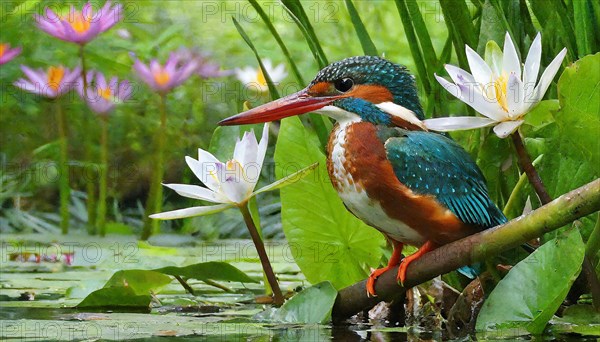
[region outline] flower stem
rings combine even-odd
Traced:
[[[544,205],[552,201],[552,199],[549,195],[545,188],[543,183],[537,171],[533,165],[531,160],[524,146],[523,141],[518,130],[511,135],[513,142],[515,148],[518,156],[519,163],[521,167],[526,174],[528,178],[530,183],[533,187],[539,198],[542,204]]]
[[[244,203],[238,207],[242,214],[256,248],[258,254],[265,274],[274,296],[274,304],[279,307],[285,301],[272,268],[262,240],[255,225],[247,203]]]
[[[162,188],[161,184],[163,176],[164,152],[166,129],[166,122],[167,118],[166,113],[166,94],[162,93],[160,95],[160,127],[157,135],[156,148],[156,158],[150,186],[150,188],[145,211],[145,220],[141,239],[146,240],[153,234],[158,233],[159,229],[159,221],[150,219],[149,215],[160,212],[162,208]]]
[[[98,203],[97,221],[96,224],[97,230],[101,236],[105,236],[106,232],[106,209],[107,187],[108,156],[108,116],[100,116],[101,126],[101,146],[100,156],[101,160],[100,167],[100,175]]]
[[[59,171],[59,186],[60,208],[60,214],[61,220],[60,225],[62,234],[67,234],[69,230],[69,221],[70,217],[69,210],[69,202],[70,196],[69,177],[68,154],[68,143],[66,131],[66,119],[58,98],[54,102],[54,107],[56,116],[56,120],[58,128],[60,151],[58,173]]]
[[[97,208],[96,203],[95,177],[95,173],[89,174],[87,168],[84,173],[90,177],[86,179],[87,205],[88,223],[87,221],[88,234],[92,235],[96,234],[96,212]],[[84,116],[91,114],[88,112],[83,116],[82,130],[84,146],[84,157],[86,161],[92,165],[92,143],[89,122],[92,119]],[[81,62],[81,72],[82,74],[84,101],[87,100],[88,84],[84,50],[84,45],[80,45],[79,50],[79,55]]]

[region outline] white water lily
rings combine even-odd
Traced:
[[[241,83],[247,88],[254,89],[260,92],[264,92],[268,91],[268,87],[264,73],[265,72],[269,75],[273,83],[276,84],[285,79],[288,74],[285,70],[285,67],[282,63],[274,67],[270,59],[263,59],[262,61],[265,68],[264,72],[261,68],[255,68],[248,66],[242,69],[236,67],[235,72],[236,76]]]
[[[493,40],[486,45],[486,55],[487,63],[470,47],[466,45],[466,53],[471,73],[451,65],[446,65],[445,68],[452,79],[452,83],[437,75],[434,76],[445,89],[485,117],[449,117],[430,119],[424,121],[425,126],[429,129],[437,131],[450,131],[485,127],[494,125],[494,131],[500,138],[504,138],[516,131],[524,121],[524,116],[542,99],[558,70],[567,52],[565,47],[547,67],[538,81],[541,57],[541,36],[539,32],[531,45],[523,68],[512,39],[507,31],[505,38],[503,53]]]
[[[312,165],[262,188],[254,191],[260,175],[268,143],[268,124],[265,124],[260,144],[256,138],[253,132],[245,132],[243,138],[236,143],[232,159],[224,163],[220,161],[208,151],[199,149],[198,160],[186,155],[186,162],[194,174],[206,187],[184,184],[162,184],[175,191],[181,196],[220,204],[193,207],[150,215],[150,218],[165,220],[212,214],[234,207],[245,206],[250,198],[260,193],[277,189],[297,180],[315,168],[317,164]]]

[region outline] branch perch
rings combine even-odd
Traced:
[[[407,279],[405,288],[396,283],[397,269],[390,270],[379,277],[375,287],[378,297],[368,297],[365,288],[366,280],[340,290],[333,308],[332,316],[335,321],[343,320],[361,311],[372,307],[381,301],[392,301],[404,295],[405,290],[438,276],[452,271],[464,265],[468,265],[520,245],[525,242],[570,223],[580,218],[600,210],[600,178],[566,194],[526,215],[521,216],[503,225],[495,227],[443,246],[427,254],[411,263],[407,271]]]

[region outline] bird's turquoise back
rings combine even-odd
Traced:
[[[451,211],[462,221],[482,229],[492,227],[506,222],[506,218],[489,197],[485,179],[480,170],[469,154],[465,150],[452,140],[439,134],[420,131],[409,131],[397,128],[378,126],[378,136],[385,145],[387,156],[399,181],[408,187],[414,192],[421,195],[430,195]]]

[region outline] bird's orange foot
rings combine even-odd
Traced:
[[[395,266],[389,266],[388,264],[388,266],[372,271],[367,281],[366,287],[367,293],[367,295],[371,297],[376,297],[375,287],[374,289],[376,279],[384,273],[390,269],[394,267]]]
[[[390,238],[390,240],[393,246],[393,251],[391,256],[386,267],[374,270],[370,275],[367,281],[366,288],[367,292],[367,296],[376,297],[375,286],[375,282],[377,278],[387,271],[398,265],[401,257],[401,253],[403,248],[403,244]]]
[[[398,283],[403,286],[405,282],[407,269],[410,263],[419,258],[423,255],[430,251],[434,250],[436,247],[432,242],[428,241],[423,245],[416,252],[411,255],[404,258],[400,263],[398,270],[397,279],[396,277]]]
[[[411,261],[410,256],[405,258],[401,261],[401,262],[398,269],[398,273],[396,278],[398,283],[403,286],[406,279],[406,276],[407,268],[410,263],[413,259]]]

